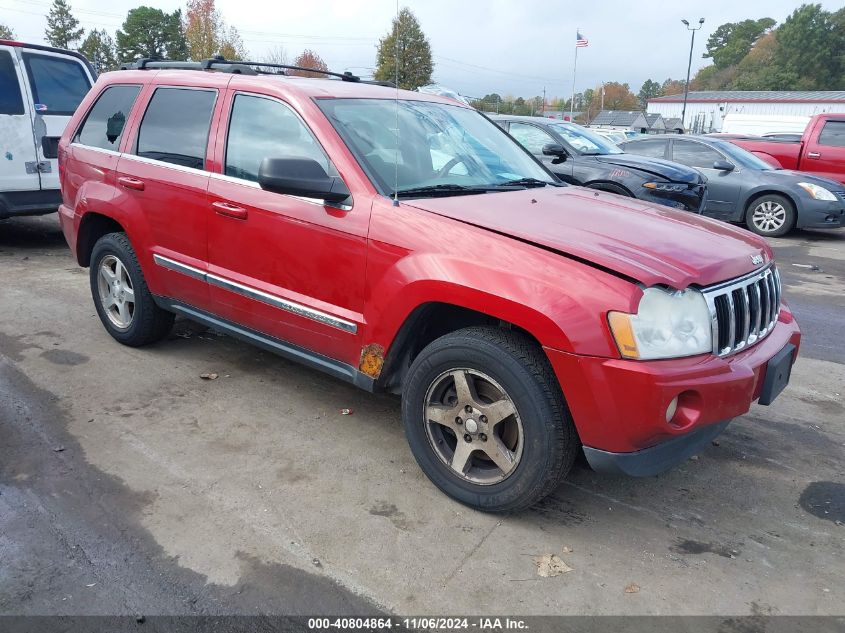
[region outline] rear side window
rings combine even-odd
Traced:
[[[205,158],[211,118],[217,93],[213,91],[173,88],[158,88],[153,95],[139,129],[137,148],[137,155],[143,157],[197,169],[205,169]]]
[[[90,111],[84,123],[75,137],[74,142],[87,146],[118,151],[127,118],[140,91],[140,86],[133,85],[111,86],[102,93]]]
[[[72,115],[90,88],[90,80],[78,60],[27,53],[23,53],[23,58],[28,74],[35,104],[46,106],[46,110],[40,110],[45,115]]]
[[[0,51],[0,115],[20,115],[24,114],[24,108],[17,73],[11,55],[8,51]]]
[[[660,140],[648,141],[638,141],[626,143],[620,147],[623,151],[640,155],[662,159],[665,155],[666,141]]]
[[[822,130],[819,137],[818,144],[822,145],[838,147],[845,147],[845,121],[827,121]]]

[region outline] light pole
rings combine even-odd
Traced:
[[[685,130],[685,116],[689,87],[691,64],[694,44],[695,34],[696,31],[701,29],[705,20],[703,17],[699,19],[698,27],[692,27],[686,19],[683,19],[682,22],[688,30],[692,32],[687,74],[684,92],[684,98],[682,110],[682,126]]]

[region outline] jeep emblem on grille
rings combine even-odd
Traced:
[[[762,255],[758,254],[755,254],[751,256],[751,260],[753,265],[760,265],[764,263],[764,259]]]

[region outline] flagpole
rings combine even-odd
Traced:
[[[575,87],[577,68],[577,56],[578,48],[577,41],[578,37],[576,28],[576,42],[574,64],[573,73],[572,92],[572,96],[570,106],[570,122],[574,122],[574,105]]]

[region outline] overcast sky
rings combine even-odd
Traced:
[[[701,16],[707,20],[695,40],[693,71],[709,62],[701,58],[708,35],[721,24],[749,18],[771,17],[780,22],[801,4],[795,0],[715,0],[671,3],[654,1],[606,0],[563,2],[559,0],[399,0],[414,11],[430,41],[434,57],[434,80],[467,96],[479,97],[492,92],[526,97],[543,94],[567,97],[571,94],[576,27],[589,39],[589,46],[578,50],[577,91],[608,81],[627,82],[636,93],[645,79],[685,78],[691,35],[680,21],[682,17],[695,25]],[[304,48],[312,48],[322,56],[332,70],[346,70],[365,75],[372,73],[378,39],[387,32],[396,10],[396,0],[297,0],[293,1],[217,0],[217,6],[228,23],[238,28],[250,53],[256,57],[276,46],[283,46],[291,59]],[[50,0],[0,0],[0,21],[11,26],[23,41],[42,42]],[[106,28],[112,35],[121,25],[128,10],[139,4],[138,0],[68,0],[85,29]],[[144,4],[171,11],[184,5],[173,0],[145,0]],[[827,10],[835,10],[842,6],[841,1],[821,1]]]

